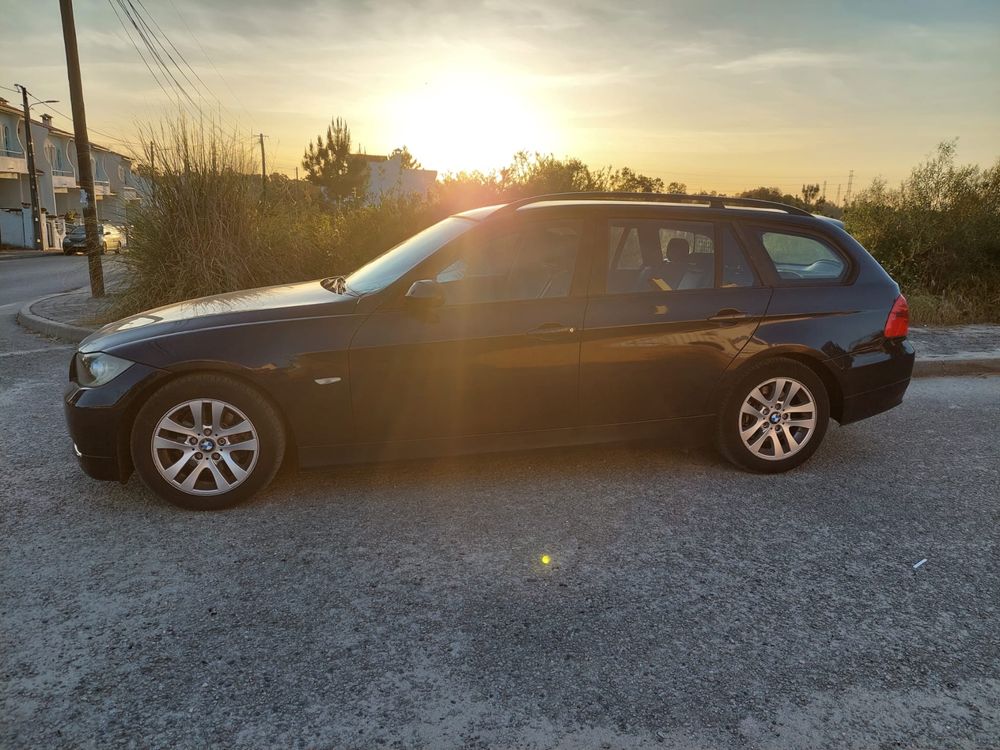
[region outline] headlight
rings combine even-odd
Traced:
[[[77,352],[76,357],[76,373],[77,381],[81,386],[90,387],[99,386],[111,381],[131,366],[132,362],[102,352],[84,353]]]

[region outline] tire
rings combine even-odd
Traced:
[[[281,417],[267,399],[253,387],[225,375],[205,373],[186,375],[169,382],[154,393],[139,410],[132,429],[130,445],[133,462],[143,483],[158,496],[177,506],[192,510],[220,510],[242,502],[269,484],[282,464],[286,442]]]
[[[821,444],[829,423],[829,396],[821,378],[809,367],[795,360],[775,357],[750,366],[725,396],[717,425],[717,444],[720,452],[727,460],[744,469],[759,473],[779,473],[795,468],[808,460]]]

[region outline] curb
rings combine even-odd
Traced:
[[[992,374],[1000,374],[1000,357],[986,358],[963,358],[915,360],[912,377],[938,377],[961,376]]]
[[[56,293],[58,294],[47,295],[28,302],[21,307],[16,316],[16,322],[23,327],[34,332],[73,343],[78,343],[95,331],[96,329],[59,322],[34,314],[31,310],[32,306],[42,301],[55,297],[62,296],[68,292]]]
[[[1000,374],[1000,357],[979,357],[922,359],[918,358],[914,364],[912,378]],[[63,292],[38,298],[23,305],[16,316],[17,322],[26,329],[48,336],[77,344],[97,329],[55,321],[35,314],[31,310],[32,306],[42,301],[74,292]]]
[[[14,260],[31,258],[52,257],[62,256],[62,252],[29,250],[21,251],[9,251],[5,250],[0,252],[0,261],[7,260]]]

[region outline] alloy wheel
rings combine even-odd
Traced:
[[[817,428],[817,405],[814,396],[804,384],[797,380],[785,377],[776,377],[768,380],[753,388],[743,402],[739,416],[739,433],[744,446],[756,457],[771,461],[784,460],[798,453],[811,439]]]
[[[244,413],[231,404],[217,399],[198,399],[181,403],[167,411],[158,422],[152,434],[151,449],[154,466],[163,479],[180,491],[194,495],[219,495],[233,490],[248,478],[256,465],[260,451],[257,430]]]

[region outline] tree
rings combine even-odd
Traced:
[[[811,206],[801,198],[787,193],[783,194],[779,188],[775,187],[770,187],[763,186],[749,190],[743,191],[738,197],[769,201],[787,204],[806,210],[811,210]]]
[[[397,156],[401,156],[401,165],[403,169],[407,169],[418,170],[423,168],[420,162],[413,157],[405,144],[403,146],[395,149],[389,154],[389,158],[391,159]]]
[[[662,179],[649,177],[636,172],[627,166],[608,174],[608,189],[616,192],[659,193],[664,191],[664,183]]]
[[[811,206],[819,195],[820,191],[820,187],[819,184],[808,184],[802,186],[801,192],[806,206]]]
[[[346,122],[338,117],[332,121],[327,130],[325,142],[322,135],[317,137],[315,144],[310,143],[303,156],[302,163],[308,181],[327,190],[335,198],[340,200],[352,197],[364,192],[367,183],[368,173],[367,163],[363,155],[352,153],[351,134]]]

